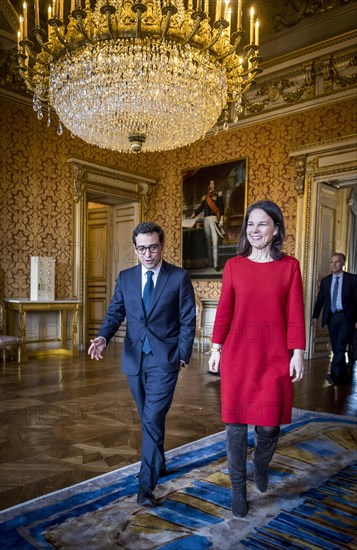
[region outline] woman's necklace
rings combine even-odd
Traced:
[[[256,250],[254,255],[252,254],[248,256],[248,259],[257,263],[268,263],[274,261],[274,259],[269,255],[269,256],[264,254],[264,255],[257,253],[257,251]]]

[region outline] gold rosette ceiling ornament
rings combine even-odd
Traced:
[[[81,0],[71,1],[70,11],[66,14],[64,0],[54,0],[48,8],[48,20],[45,30],[40,24],[39,1],[24,3],[23,12],[19,19],[18,48],[20,70],[28,89],[34,94],[33,104],[39,118],[43,118],[43,109],[47,106],[50,124],[50,105],[56,112],[60,121],[58,131],[62,132],[62,124],[74,135],[93,145],[121,152],[158,151],[168,150],[187,145],[203,137],[215,124],[228,103],[234,103],[233,118],[237,120],[243,110],[242,98],[254,81],[259,70],[259,22],[254,11],[239,0],[227,2],[217,0],[217,4],[209,9],[208,1],[199,0],[186,3],[181,0],[98,0],[94,2]],[[28,15],[30,11],[35,14],[33,29],[31,19]],[[242,20],[247,21],[248,33],[243,29]]]

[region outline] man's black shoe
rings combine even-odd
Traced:
[[[137,503],[144,507],[153,508],[157,506],[157,504],[153,494],[151,490],[145,486],[140,486],[139,491],[137,497]]]
[[[334,378],[331,374],[327,374],[326,379],[330,385],[336,385],[336,382]]]

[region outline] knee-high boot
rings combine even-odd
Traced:
[[[254,438],[255,446],[252,457],[254,468],[254,481],[256,486],[260,492],[265,492],[268,487],[268,467],[276,448],[278,441],[280,432],[280,428],[277,428],[277,431],[273,437],[265,437],[258,433],[256,427],[255,429]]]
[[[235,424],[227,424],[226,428],[227,450],[228,467],[232,488],[232,512],[235,517],[246,517],[248,510],[248,506],[246,498],[246,469],[247,447],[247,425]]]

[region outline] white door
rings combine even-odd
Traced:
[[[96,203],[88,203],[87,216],[87,278],[86,317],[87,321],[86,334],[87,343],[96,336],[113,294],[118,273],[123,269],[133,266],[136,262],[131,239],[132,231],[137,223],[138,213],[138,203],[128,203],[112,206],[107,206]],[[125,328],[121,327],[119,333],[113,340],[118,342]]]
[[[330,258],[336,246],[336,233],[338,202],[338,190],[331,186],[321,183],[318,190],[316,225],[314,249],[315,253],[315,274],[314,272],[315,287],[313,293],[313,302],[315,302],[321,278],[330,274]],[[328,332],[326,327],[322,328],[321,323],[322,314],[321,313],[312,343],[311,357],[324,357],[330,353]]]

